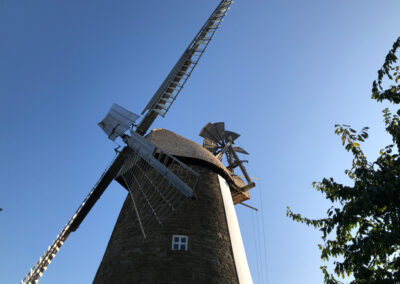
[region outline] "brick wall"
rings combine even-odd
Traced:
[[[197,199],[186,201],[174,216],[168,218],[162,225],[146,231],[147,239],[143,239],[137,220],[130,197],[126,199],[93,283],[97,284],[164,283],[238,283],[221,194],[217,175],[208,168],[200,166],[191,166],[201,175],[196,191]],[[189,251],[171,251],[172,234],[189,235]]]

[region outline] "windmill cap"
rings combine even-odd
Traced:
[[[180,157],[191,158],[201,160],[210,163],[224,171],[230,175],[229,171],[226,168],[213,154],[203,147],[197,143],[183,137],[171,131],[162,128],[158,128],[152,130],[146,137],[148,140],[165,151],[174,156]]]
[[[188,161],[201,161],[213,169],[219,174],[225,178],[231,186],[237,189],[243,186],[243,181],[238,177],[232,176],[229,170],[210,152],[202,146],[171,131],[162,128],[153,129],[145,138],[161,149],[178,158],[183,158]],[[249,199],[248,191],[240,195],[243,200]]]

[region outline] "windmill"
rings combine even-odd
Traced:
[[[248,190],[254,186],[236,152],[244,153],[241,149],[231,146],[238,135],[224,130],[223,137],[207,135],[217,124],[206,126],[202,132],[208,143],[214,143],[218,145],[215,151],[205,144],[205,148],[174,133],[163,129],[154,130],[144,137],[155,120],[158,116],[165,116],[195,68],[230,7],[232,0],[222,0],[190,44],[142,112],[143,117],[136,123],[140,116],[114,103],[104,119],[98,125],[112,141],[120,137],[126,145],[117,155],[52,244],[21,282],[21,284],[37,283],[39,279],[70,234],[77,229],[111,182],[115,180],[128,190],[128,196],[122,209],[108,246],[93,283],[154,283],[157,279],[167,283],[210,283],[210,276],[222,283],[249,283],[251,279],[233,205],[249,199]],[[234,170],[239,165],[249,184],[244,184],[239,177],[234,175]],[[171,260],[177,260],[179,275],[172,270],[165,271]],[[168,244],[172,252],[165,252],[165,240],[172,237],[172,245]],[[221,159],[223,154],[227,155],[228,167],[223,166]],[[156,269],[144,265],[150,260]],[[213,273],[217,267],[220,275]],[[189,250],[191,254],[180,254]]]

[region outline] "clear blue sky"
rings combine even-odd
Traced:
[[[250,209],[236,206],[248,259],[255,283],[267,283],[265,269],[265,254],[268,268],[268,284],[300,284],[321,283],[323,278],[319,268],[322,263],[317,246],[321,235],[311,228],[293,222],[285,216],[287,206],[310,217],[322,217],[330,205],[310,186],[313,181],[332,176],[345,183],[344,169],[350,166],[351,156],[342,149],[339,140],[333,133],[335,123],[347,123],[356,127],[371,126],[371,138],[366,144],[366,153],[373,157],[389,141],[384,132],[380,105],[370,100],[370,88],[389,48],[400,33],[400,1],[343,0],[333,1],[237,0],[179,98],[165,119],[158,119],[154,126],[166,128],[200,143],[199,131],[206,122],[225,121],[228,129],[241,133],[239,144],[251,153],[248,168],[250,175],[262,179],[252,193],[251,205],[264,209],[257,216]],[[63,227],[114,155],[113,145],[96,125],[115,102],[135,112],[140,112],[190,41],[217,4],[218,0],[186,0],[106,1],[0,0],[0,185],[0,206],[5,209],[0,214],[0,283],[16,283],[22,279]],[[127,192],[114,183],[106,192],[76,233],[72,234],[39,283],[76,284],[91,283]],[[263,251],[262,221],[265,229],[266,255]],[[253,225],[258,221],[261,229],[257,231]]]

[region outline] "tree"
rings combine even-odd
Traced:
[[[354,279],[350,283],[400,283],[400,155],[400,108],[394,114],[386,107],[383,114],[386,130],[392,138],[393,144],[384,147],[375,161],[371,162],[365,156],[360,145],[368,136],[368,126],[358,132],[347,125],[335,125],[335,133],[340,136],[344,148],[354,156],[351,169],[345,170],[346,175],[353,181],[353,185],[349,186],[338,183],[332,178],[325,178],[320,182],[314,182],[313,187],[324,194],[324,196],[334,204],[327,211],[327,217],[320,219],[310,219],[294,213],[287,207],[287,216],[298,222],[313,226],[321,231],[323,244],[318,245],[321,251],[321,258],[326,261],[334,257],[334,273],[329,273],[326,266],[320,266],[324,274],[325,283],[341,283],[338,278],[352,275]],[[373,82],[372,93],[372,99],[381,102],[385,100],[392,103],[395,108],[400,102],[400,72],[396,54],[400,46],[400,36],[388,54],[382,67],[378,72],[378,79]]]

